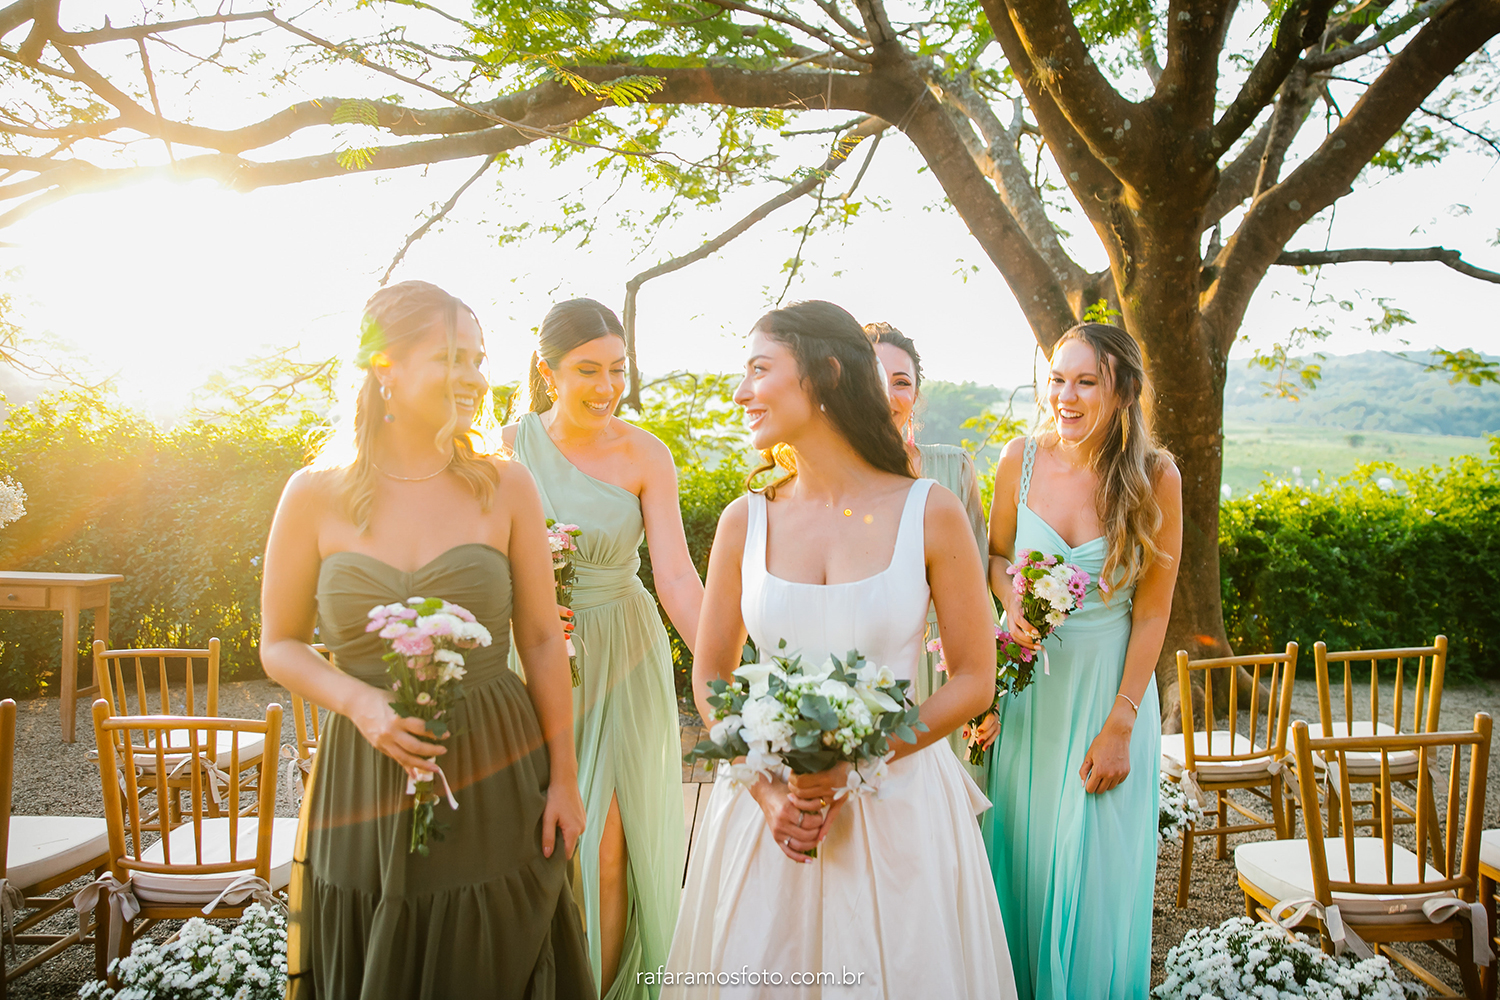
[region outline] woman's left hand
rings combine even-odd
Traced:
[[[566,857],[572,858],[576,844],[584,829],[586,814],[576,780],[552,782],[548,789],[546,805],[544,809],[542,829],[542,847],[544,857],[551,858],[555,849],[557,831],[561,831]]]
[[[1120,710],[1116,709],[1106,721],[1103,727],[1091,744],[1079,772],[1086,792],[1097,793],[1108,791],[1121,783],[1130,773],[1129,753],[1133,719],[1120,719]]]

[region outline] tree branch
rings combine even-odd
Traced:
[[[1204,122],[1211,121],[1214,113],[1219,71],[1219,59],[1237,0],[1170,0],[1167,15],[1167,58],[1149,104],[1172,123],[1169,127],[1172,133],[1201,129]],[[1211,150],[1203,149],[1198,155],[1208,154],[1210,161],[1218,158]]]
[[[200,26],[264,19],[275,14],[273,8],[255,11],[209,15],[187,19],[121,27],[110,27],[78,32],[58,32],[57,41],[77,47],[110,41],[130,39],[143,39],[159,33]]]
[[[1500,30],[1500,3],[1477,0],[1462,0],[1431,19],[1391,61],[1325,141],[1284,180],[1256,200],[1218,258],[1217,279],[1204,296],[1202,306],[1203,321],[1221,338],[1231,339],[1241,323],[1251,295],[1290,238],[1310,218],[1348,192],[1359,173],[1437,86]]]
[[[821,42],[845,57],[867,63],[871,61],[871,57],[854,49],[850,49],[830,34],[789,15],[780,14],[774,11],[756,8],[736,0],[707,0],[712,4],[726,10],[736,10],[791,27]]]
[[[1216,151],[1229,149],[1251,126],[1264,108],[1271,102],[1297,61],[1303,49],[1318,42],[1326,25],[1327,15],[1336,0],[1295,0],[1288,7],[1277,27],[1274,44],[1262,54],[1243,84],[1239,92],[1214,127],[1211,142]]]
[[[423,237],[431,228],[451,211],[465,192],[484,174],[497,158],[499,154],[492,154],[485,159],[477,170],[461,185],[438,211],[430,216],[414,231],[407,237],[403,245],[393,258],[379,282],[381,288],[386,285],[395,269],[401,262],[412,245]]]
[[[1045,91],[1094,156],[1116,176],[1120,169],[1138,169],[1155,158],[1138,156],[1140,143],[1131,133],[1132,115],[1141,125],[1145,123],[1143,106],[1123,99],[1097,67],[1080,35],[1066,0],[982,0],[988,20],[1009,57],[1014,60],[1004,35],[1013,32],[1025,55],[1037,88]],[[1016,68],[1017,79],[1023,74]]]
[[[1439,262],[1467,276],[1500,285],[1500,273],[1479,268],[1462,260],[1460,251],[1437,247],[1421,248],[1357,248],[1318,251],[1312,250],[1283,251],[1275,260],[1275,264],[1301,267],[1352,262]]]
[[[1325,71],[1352,60],[1386,44],[1416,25],[1439,14],[1457,0],[1428,0],[1361,42],[1310,55],[1304,61],[1304,66],[1312,72]]]
[[[1202,226],[1206,229],[1223,219],[1229,212],[1253,196],[1255,183],[1259,173],[1259,165],[1271,133],[1271,124],[1269,120],[1228,165],[1220,169],[1218,185],[1203,213]]]

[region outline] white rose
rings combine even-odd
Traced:
[[[743,725],[743,721],[740,715],[731,715],[713,725],[710,731],[710,739],[719,746],[725,746],[732,737],[741,731]]]

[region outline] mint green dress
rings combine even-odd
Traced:
[[[527,413],[517,425],[513,454],[534,476],[547,518],[580,527],[573,594],[574,638],[582,684],[574,690],[574,726],[581,793],[587,811],[586,828],[578,849],[581,877],[575,889],[581,896],[594,969],[600,966],[598,847],[612,797],[617,798],[628,852],[628,922],[620,966],[607,1000],[656,997],[660,988],[639,982],[665,962],[679,908],[684,867],[685,841],[681,810],[681,753],[670,645],[656,602],[637,576],[644,525],[639,498],[624,488],[590,477],[571,464],[554,444],[537,414]]]
[[[1107,550],[1102,536],[1072,548],[1026,504],[1036,452],[1036,439],[1027,439],[1017,511],[1016,549],[1056,554],[1088,571],[1092,579],[1082,607],[1044,641],[1050,660],[1050,675],[1039,669],[1030,688],[1002,702],[1002,726],[988,786],[997,832],[991,845],[991,861],[1020,998],[1063,1000],[1146,998],[1149,994],[1152,920],[1157,847],[1160,714],[1154,677],[1142,696],[1130,744],[1130,774],[1123,783],[1104,793],[1086,794],[1078,773],[1086,753],[1115,705],[1131,631],[1132,587],[1118,588],[1107,605],[1096,587]]]
[[[330,713],[304,805],[289,888],[289,1000],[437,1000],[470,995],[556,1000],[596,997],[581,920],[568,885],[569,862],[560,844],[549,859],[542,854],[542,818],[549,781],[549,758],[525,684],[506,666],[512,595],[508,557],[486,544],[457,545],[411,573],[359,552],[336,552],[323,559],[316,588],[322,637],[344,672],[376,687],[386,687],[385,642],[365,629],[369,609],[417,596],[443,598],[468,609],[492,632],[493,645],[465,652],[464,698],[452,710],[453,734],[440,761],[460,808],[438,805],[436,818],[448,828],[426,856],[409,853],[411,806],[404,769],[369,744],[349,719]]]
[[[966,450],[958,446],[942,444],[925,444],[918,447],[921,465],[917,473],[920,477],[932,479],[955,494],[964,506],[983,567],[988,565],[988,524],[972,458]],[[945,683],[946,674],[936,669],[940,659],[939,654],[928,652],[918,666],[916,694],[919,704]],[[959,728],[945,738],[955,754],[981,788],[986,787],[988,768],[968,764],[968,746]],[[927,636],[929,642],[939,637],[935,607],[929,606]],[[980,825],[988,831],[990,812],[985,812]]]

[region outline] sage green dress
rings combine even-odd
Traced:
[[[943,444],[919,444],[921,467],[917,472],[920,477],[934,480],[955,494],[964,505],[983,566],[988,567],[988,523],[978,485],[974,463],[968,452],[961,447]],[[918,665],[917,696],[919,704],[945,683],[946,674],[936,669],[940,657],[930,651]],[[968,746],[962,735],[962,729],[956,729],[945,738],[963,765],[981,788],[987,787],[987,768],[968,764]],[[939,638],[935,608],[929,606],[927,636],[929,641]],[[988,811],[980,818],[987,845],[991,835],[992,811]],[[998,621],[992,601],[992,617]]]
[[[582,528],[574,561],[574,641],[582,683],[574,692],[574,725],[581,793],[588,814],[578,853],[581,875],[576,889],[581,896],[594,969],[600,969],[599,845],[611,799],[617,799],[628,853],[628,920],[621,960],[607,999],[656,997],[660,987],[643,983],[665,961],[679,910],[686,842],[681,813],[681,753],[670,644],[655,601],[637,575],[644,525],[639,498],[627,489],[590,477],[571,464],[550,438],[538,414],[528,413],[518,422],[513,454],[535,477],[546,517]]]
[[[365,630],[369,608],[418,596],[442,598],[469,609],[492,633],[493,645],[465,652],[464,697],[452,712],[453,733],[440,762],[461,808],[438,804],[437,817],[448,829],[426,857],[408,852],[411,813],[404,769],[370,745],[348,719],[331,713],[322,737],[309,793],[305,800],[290,890],[289,999],[360,1000],[460,997],[593,998],[596,994],[579,915],[567,883],[569,864],[560,842],[550,859],[542,856],[542,818],[549,780],[549,759],[532,703],[522,681],[506,666],[512,597],[510,566],[505,555],[485,544],[464,544],[408,574],[361,552],[337,552],[322,560],[317,591],[322,636],[343,671],[373,685],[385,687],[384,641]]]

